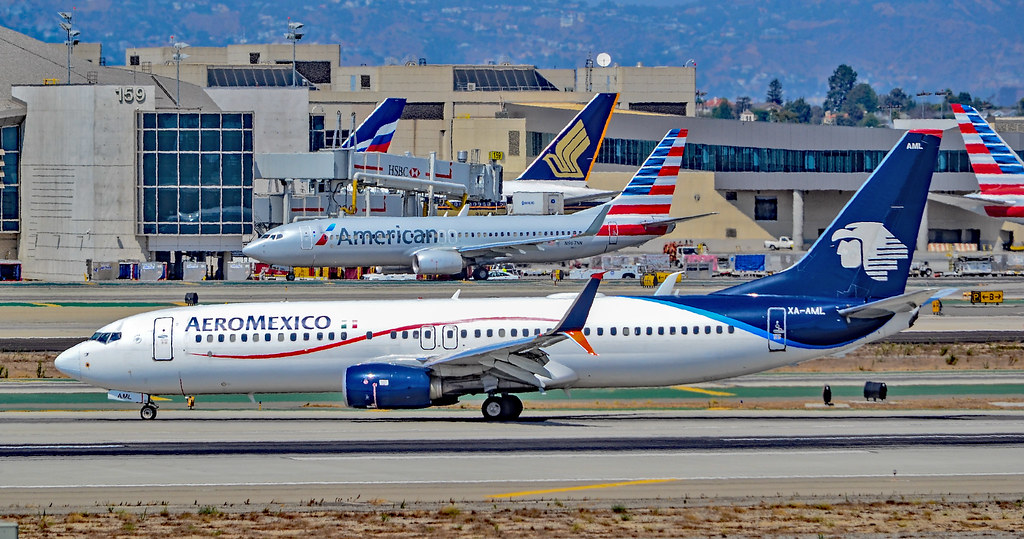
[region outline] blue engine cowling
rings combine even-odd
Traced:
[[[352,366],[346,370],[345,384],[347,405],[353,408],[409,409],[414,408],[425,408],[431,406],[431,381],[428,369],[421,367],[371,363]]]

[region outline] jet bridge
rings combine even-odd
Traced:
[[[502,200],[502,166],[494,161],[488,163],[468,162],[466,152],[460,152],[460,161],[438,160],[433,153],[428,158],[372,152],[358,152],[353,149],[330,149],[312,153],[281,153],[255,154],[255,177],[270,180],[267,191],[256,195],[254,202],[254,221],[269,226],[299,220],[348,214],[357,215],[386,215],[405,216],[430,214],[438,200],[495,204]]]

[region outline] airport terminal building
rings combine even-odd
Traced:
[[[185,259],[225,261],[274,220],[274,213],[262,211],[261,199],[282,195],[282,182],[261,178],[257,163],[264,154],[306,154],[332,148],[385,97],[404,97],[409,100],[389,153],[453,160],[463,151],[474,161],[500,151],[505,182],[515,178],[596,91],[621,93],[591,180],[592,187],[620,189],[665,132],[676,127],[690,130],[672,212],[679,215],[717,211],[718,215],[681,226],[670,238],[705,241],[718,253],[756,249],[766,238],[788,234],[808,246],[899,138],[902,131],[716,120],[696,117],[696,67],[611,67],[550,70],[518,65],[455,66],[451,65],[342,66],[337,46],[298,45],[296,77],[292,78],[291,45],[239,45],[222,48],[190,48],[188,63],[174,64],[172,48],[128,49],[124,67],[100,66],[98,48],[77,48],[67,82],[65,47],[38,41],[0,27],[0,57],[8,68],[0,76],[0,142],[3,161],[0,194],[0,259],[20,262],[24,279],[82,280],[97,261],[161,261],[175,269]],[[929,243],[957,243],[992,249],[1013,240],[1014,226],[944,204],[930,202],[919,248]],[[933,191],[961,195],[978,189],[956,129],[946,131]],[[1024,133],[1006,133],[1007,142],[1018,151],[1024,146]],[[645,250],[661,252],[662,243],[650,242]]]

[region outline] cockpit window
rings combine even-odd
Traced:
[[[89,340],[98,341],[105,344],[107,343],[116,341],[120,339],[122,335],[121,332],[95,332]]]

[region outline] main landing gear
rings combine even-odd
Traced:
[[[481,409],[485,419],[489,421],[506,421],[518,419],[523,410],[523,402],[515,395],[504,394],[500,396],[490,395],[484,402]]]
[[[488,269],[484,265],[474,267],[472,271],[472,276],[474,280],[487,280],[489,273]]]
[[[156,418],[157,414],[157,406],[151,402],[147,402],[141,409],[140,414],[141,418],[145,420],[151,420]]]

